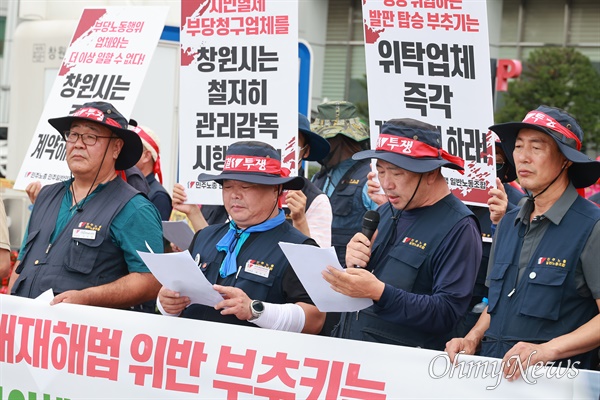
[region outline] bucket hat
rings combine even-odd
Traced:
[[[383,124],[377,142],[376,149],[362,151],[353,155],[353,159],[358,160],[374,158],[386,161],[400,168],[416,173],[426,173],[441,167],[445,167],[457,170],[464,174],[464,160],[459,157],[450,154],[441,147],[441,135],[434,126],[414,119],[406,118],[390,120]]]
[[[66,141],[65,132],[69,131],[73,122],[77,120],[88,120],[104,126],[108,128],[117,136],[123,140],[124,144],[116,160],[115,165],[115,170],[124,170],[133,166],[138,162],[143,151],[143,146],[140,138],[136,133],[128,129],[128,121],[111,103],[105,102],[88,102],[77,108],[70,114],[66,117],[54,118],[47,120],[61,135]]]
[[[369,133],[366,126],[360,120],[357,111],[356,106],[352,103],[345,101],[333,101],[317,105],[318,113],[313,124],[311,124],[311,129],[323,138],[328,139],[332,138],[340,134],[344,135],[358,142],[369,139]]]
[[[533,129],[548,134],[557,144],[559,149],[566,158],[573,163],[568,169],[569,178],[576,188],[585,188],[596,182],[600,176],[600,162],[595,161],[580,151],[583,139],[583,131],[574,117],[562,109],[541,105],[535,110],[530,111],[521,122],[511,122],[492,125],[489,129],[495,132],[501,140],[508,159],[514,165],[513,153],[517,136],[521,129]]]
[[[283,189],[298,190],[304,186],[304,181],[302,177],[295,177],[289,176],[290,170],[281,166],[281,158],[279,152],[271,146],[265,143],[257,141],[240,141],[229,146],[226,151],[226,155],[223,170],[220,175],[214,175],[202,173],[198,176],[198,181],[207,181],[212,180],[222,185],[224,180],[235,180],[244,182],[268,185],[283,185]]]
[[[307,143],[310,147],[310,151],[308,156],[304,159],[308,161],[319,161],[325,158],[328,154],[330,150],[330,146],[328,141],[311,130],[310,122],[307,117],[300,113],[298,113],[298,130],[304,134]]]

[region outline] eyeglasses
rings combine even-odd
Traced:
[[[504,167],[505,163],[503,162],[496,162],[496,169],[497,171],[501,170]]]
[[[79,137],[86,146],[92,146],[96,144],[98,138],[116,139],[118,137],[112,136],[100,136],[93,134],[85,133],[87,134],[82,134],[71,131],[65,131],[64,134],[66,141],[70,143],[76,143]]]

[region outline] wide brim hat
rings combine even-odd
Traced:
[[[434,126],[414,119],[407,118],[390,120],[383,124],[377,142],[376,149],[364,150],[353,155],[353,160],[360,160],[373,158],[385,161],[405,170],[416,173],[426,173],[442,167],[450,168],[460,171],[464,171],[464,161],[460,158],[449,154],[442,147],[440,134]]]
[[[47,120],[61,135],[66,141],[65,132],[70,130],[73,122],[77,120],[87,120],[104,126],[108,128],[117,136],[123,140],[124,144],[115,162],[115,170],[125,170],[135,165],[139,160],[143,151],[143,145],[139,136],[134,132],[128,129],[128,121],[112,104],[105,102],[88,102],[77,108],[69,115],[65,117],[55,118]]]
[[[345,101],[333,101],[317,105],[318,113],[314,121],[311,125],[311,130],[315,132],[320,136],[326,139],[329,139],[341,134],[359,142],[369,139],[369,133],[366,125],[361,122],[355,104]]]
[[[511,163],[515,165],[513,156],[517,135],[521,129],[533,129],[547,134],[553,138],[562,154],[573,163],[568,169],[569,178],[576,188],[585,188],[595,183],[600,176],[600,162],[595,161],[580,151],[583,139],[583,132],[575,118],[565,111],[554,107],[542,105],[535,110],[529,112],[522,122],[510,122],[493,125],[488,128],[495,132],[501,140],[507,157]]]
[[[312,161],[320,161],[328,155],[330,150],[330,145],[328,141],[311,130],[310,123],[307,117],[300,113],[298,113],[298,130],[304,134],[307,143],[310,147],[310,151],[308,156],[303,160]]]
[[[241,141],[233,144],[227,148],[223,171],[218,175],[202,173],[198,176],[198,181],[207,181],[212,180],[222,185],[224,180],[233,180],[251,183],[267,185],[282,185],[285,190],[299,190],[303,188],[304,184],[304,178],[297,176],[288,176],[290,171],[281,166],[281,158],[279,152],[271,146],[265,143],[257,141]]]

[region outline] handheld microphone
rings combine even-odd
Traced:
[[[380,220],[380,216],[378,212],[373,210],[369,210],[364,214],[362,222],[362,228],[361,233],[365,235],[370,241],[378,226]]]

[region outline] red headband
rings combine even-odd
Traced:
[[[573,132],[562,125],[557,121],[553,118],[542,112],[534,110],[528,113],[525,118],[522,122],[544,127],[560,133],[564,136],[571,139],[575,140],[577,146],[577,150],[581,150],[582,145],[580,140]]]
[[[285,177],[289,176],[290,172],[287,168],[281,168],[281,161],[271,158],[254,156],[238,155],[227,155],[225,161],[223,171],[238,172],[254,172],[265,173]]]
[[[380,134],[377,143],[376,151],[386,151],[407,156],[413,158],[421,158],[426,157],[439,158],[439,157],[464,168],[464,161],[462,158],[452,155],[445,150],[436,148],[419,141],[408,138],[385,134]],[[464,174],[464,170],[459,170],[460,174]]]
[[[157,157],[154,163],[153,171],[158,177],[160,183],[162,184],[162,174],[160,162],[160,156],[159,149],[158,145],[153,138],[142,129],[138,125],[134,129],[136,133],[140,136],[140,138],[146,142],[156,151]]]

